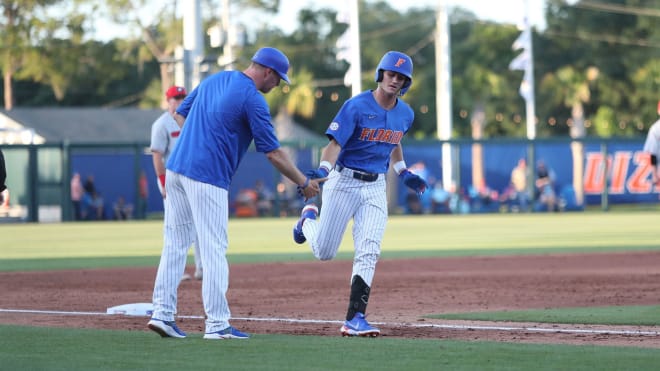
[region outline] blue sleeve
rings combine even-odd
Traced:
[[[250,129],[253,135],[256,149],[258,152],[267,153],[272,151],[280,147],[280,144],[276,136],[274,127],[271,122],[270,110],[264,97],[255,91],[255,94],[250,98],[246,100],[246,112]]]
[[[184,117],[187,117],[190,110],[197,94],[197,88],[196,88],[188,95],[187,95],[183,102],[180,104],[176,111],[176,113]]]
[[[334,138],[341,147],[344,147],[352,135],[358,123],[358,119],[356,107],[352,104],[353,100],[349,100],[344,103],[324,134],[330,138]]]

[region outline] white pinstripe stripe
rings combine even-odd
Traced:
[[[184,271],[187,248],[197,235],[197,241],[204,264],[204,278],[202,282],[202,294],[206,316],[206,332],[214,332],[229,327],[230,312],[226,298],[226,293],[228,286],[228,266],[226,258],[228,211],[228,195],[226,190],[215,186],[199,182],[168,170],[166,178],[166,199],[164,231],[165,242],[156,280],[153,299],[154,307],[153,317],[166,320],[173,320],[176,309],[177,288]]]

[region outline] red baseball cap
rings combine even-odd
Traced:
[[[184,87],[176,86],[171,86],[166,92],[166,96],[169,100],[169,98],[184,97],[188,94],[187,93]]]

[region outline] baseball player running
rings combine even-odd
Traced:
[[[388,215],[385,177],[391,163],[405,184],[420,194],[427,188],[426,181],[408,170],[404,161],[401,140],[411,127],[414,119],[414,111],[399,98],[411,87],[413,66],[411,58],[402,52],[390,51],[383,56],[375,72],[376,89],[363,92],[345,102],[325,133],[331,142],[323,149],[319,168],[306,173],[313,178],[328,178],[322,193],[322,215],[317,221],[318,207],[312,203],[306,204],[293,231],[293,238],[298,245],[308,240],[315,257],[321,260],[329,260],[335,257],[349,220],[353,219],[354,256],[348,309],[345,322],[340,329],[342,336],[379,336],[380,330],[366,321],[366,310]]]
[[[652,178],[654,187],[660,185],[660,169],[658,166],[658,159],[660,156],[660,118],[650,127],[644,144],[643,151],[649,154],[650,158],[650,162],[652,166]],[[658,103],[657,112],[660,116],[660,100]]]
[[[166,96],[168,108],[152,125],[151,132],[151,142],[150,146],[152,154],[152,159],[154,168],[157,178],[157,184],[163,198],[166,199],[165,187],[166,171],[165,164],[176,143],[182,129],[174,119],[173,115],[187,94],[185,87],[175,86],[171,86],[166,92]],[[195,266],[194,279],[202,280],[203,270],[198,244],[193,244],[194,248],[194,256]],[[184,278],[191,278],[187,274]]]
[[[222,71],[207,78],[187,96],[175,113],[175,119],[184,129],[167,163],[164,234],[164,245],[154,287],[153,298],[154,311],[147,327],[164,337],[185,338],[186,334],[178,328],[174,320],[177,306],[177,287],[185,267],[186,251],[196,235],[204,265],[204,278],[202,282],[202,297],[206,317],[204,339],[248,339],[249,335],[238,330],[229,324],[230,312],[226,296],[229,280],[227,259],[228,187],[240,162],[253,140],[257,151],[265,153],[269,161],[285,176],[297,184],[299,192],[306,198],[314,197],[320,192],[319,183],[326,179],[311,180],[296,167],[280,146],[271,123],[269,108],[263,95],[279,85],[281,80],[288,82],[289,59],[278,49],[267,47],[258,50],[252,58],[252,63],[243,71]]]

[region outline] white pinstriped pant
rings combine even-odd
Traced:
[[[227,190],[208,184],[196,181],[167,169],[164,227],[164,245],[155,282],[153,297],[154,312],[152,317],[168,321],[174,320],[177,307],[177,289],[185,268],[188,248],[197,235],[197,242],[199,246],[204,267],[204,278],[202,282],[202,295],[206,319],[206,333],[221,330],[229,326],[230,312],[226,297],[229,277],[228,264],[226,259],[228,212],[228,194]]]
[[[201,260],[201,255],[199,247],[197,243],[193,243],[194,257],[195,269],[195,273],[204,271],[203,270],[203,266]],[[165,198],[163,201],[165,205]]]
[[[322,198],[322,210],[317,220],[307,219],[303,225],[303,232],[316,258],[320,260],[329,260],[335,257],[349,221],[353,218],[354,259],[351,280],[354,275],[360,275],[367,285],[371,286],[373,279],[376,265],[380,255],[380,247],[388,217],[385,174],[380,174],[378,180],[371,182],[367,182],[353,178],[350,172],[333,170],[323,187]]]

